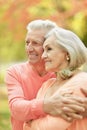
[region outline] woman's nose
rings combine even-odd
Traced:
[[[45,59],[47,56],[48,55],[44,52],[43,51],[42,58],[43,59]]]

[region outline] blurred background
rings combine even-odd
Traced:
[[[79,36],[86,46],[87,46],[87,0],[0,0],[0,130],[11,130],[10,119],[10,115],[8,105],[7,96],[7,92],[6,87],[4,83],[4,79],[7,67],[18,62],[21,62],[27,60],[26,54],[25,51],[25,44],[26,28],[27,24],[31,21],[37,19],[49,19],[55,22],[61,27],[72,30],[74,32]],[[87,70],[87,66],[82,67],[86,70]]]

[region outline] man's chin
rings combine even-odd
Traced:
[[[35,65],[39,63],[37,61],[33,61],[29,60],[29,62],[31,65]]]

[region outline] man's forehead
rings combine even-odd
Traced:
[[[26,33],[29,35],[31,34],[34,35],[42,35],[42,36],[46,34],[45,30],[30,30]]]
[[[41,34],[41,31],[34,31],[36,32],[32,31],[30,31],[27,33],[26,40],[30,40],[35,41],[42,43],[43,43],[45,39],[44,35],[45,37],[45,33],[42,32]]]
[[[34,31],[28,31],[27,33],[27,37],[39,37],[37,38],[41,37],[39,38],[43,37],[41,38],[45,37],[45,33],[46,34],[44,31],[40,30],[34,30],[36,31],[32,30]]]

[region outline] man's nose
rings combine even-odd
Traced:
[[[34,49],[34,48],[32,44],[33,43],[29,43],[28,48],[29,51],[33,51]]]

